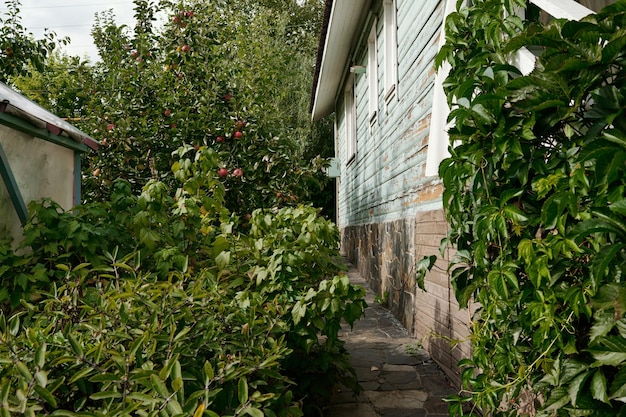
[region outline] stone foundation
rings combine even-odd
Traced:
[[[459,310],[447,273],[448,263],[452,252],[449,248],[442,259],[439,250],[440,241],[447,233],[447,224],[441,210],[418,213],[415,217],[383,223],[346,227],[342,229],[342,252],[357,268],[362,276],[368,281],[370,287],[401,322],[411,335],[415,336],[422,345],[439,364],[454,383],[458,384],[460,380],[459,373],[456,365],[460,359],[469,356],[470,348],[468,337],[469,311]],[[425,256],[436,255],[438,258],[434,268],[427,275],[425,281],[425,292],[416,286],[415,267],[417,262]]]

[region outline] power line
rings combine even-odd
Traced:
[[[36,6],[20,7],[20,10],[47,9],[66,8],[80,7],[99,6],[117,5],[120,4],[127,5],[133,2],[129,0],[130,1],[114,2],[92,3],[88,3],[68,5],[63,5],[41,6]],[[1,7],[0,10],[5,8]]]

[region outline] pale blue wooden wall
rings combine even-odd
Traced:
[[[357,157],[346,166],[345,117],[342,99],[338,104],[336,110],[337,136],[336,141],[337,155],[343,163],[339,186],[338,217],[339,226],[355,225],[390,221],[411,216],[418,212],[441,208],[439,195],[440,185],[438,178],[424,176],[434,76],[434,57],[436,53],[442,21],[443,6],[440,0],[397,0],[398,78],[396,97],[386,105],[384,95],[384,54],[382,6],[372,10],[377,15],[378,49],[378,113],[376,122],[370,127],[368,99],[368,85],[367,74],[355,74],[355,96],[357,124]],[[362,51],[355,64],[367,66],[367,36],[370,28],[364,28],[363,45],[359,46]]]

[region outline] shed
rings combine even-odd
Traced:
[[[27,204],[32,201],[49,198],[55,201],[67,211],[81,202],[81,155],[91,150],[97,150],[99,146],[98,142],[66,121],[33,102],[4,84],[0,82],[0,237],[12,236],[14,243],[21,241],[22,227],[28,219]]]

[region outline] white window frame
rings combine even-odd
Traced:
[[[447,77],[451,68],[450,64],[446,61],[444,61],[435,75],[429,137],[425,171],[426,176],[437,176],[440,162],[451,155],[448,150],[448,144],[449,140],[447,119],[450,112],[447,102],[447,98],[443,88],[443,83]],[[448,15],[456,10],[456,0],[445,0],[443,20],[439,35],[438,50],[445,44],[445,22]]]
[[[384,75],[385,93],[385,99],[388,104],[397,94],[398,73],[397,62],[397,13],[396,0],[384,0],[383,16],[384,18],[384,59],[385,71]]]
[[[368,56],[367,71],[366,69],[368,80],[368,105],[370,126],[371,125],[375,124],[377,118],[378,108],[378,62],[377,39],[377,20],[374,19],[368,38]]]
[[[444,62],[436,74],[434,85],[433,99],[425,175],[430,176],[438,175],[438,167],[442,160],[450,156],[448,149],[449,137],[447,131],[447,119],[450,111],[443,88],[443,83],[449,72],[450,68],[448,63]],[[589,9],[573,0],[529,0],[534,4],[556,18],[565,18],[571,20],[579,20],[586,16],[595,12]],[[517,67],[525,75],[530,73],[534,69],[536,57],[527,48],[522,48],[511,57],[511,64]],[[456,10],[456,0],[446,0],[443,20],[439,42],[439,50],[445,42],[445,22],[447,15]]]
[[[562,18],[570,20],[579,20],[586,16],[596,12],[582,5],[574,0],[531,0],[529,1],[550,15],[556,18]],[[517,67],[523,75],[527,75],[534,70],[536,60],[536,56],[526,48],[523,47],[511,57],[511,64]],[[523,18],[525,14],[525,9],[521,9],[519,13]]]
[[[344,120],[346,144],[346,149],[347,155],[346,164],[350,164],[356,157],[357,149],[356,126],[356,106],[354,82],[354,76],[351,74],[348,78],[344,92],[344,114],[345,120]]]

